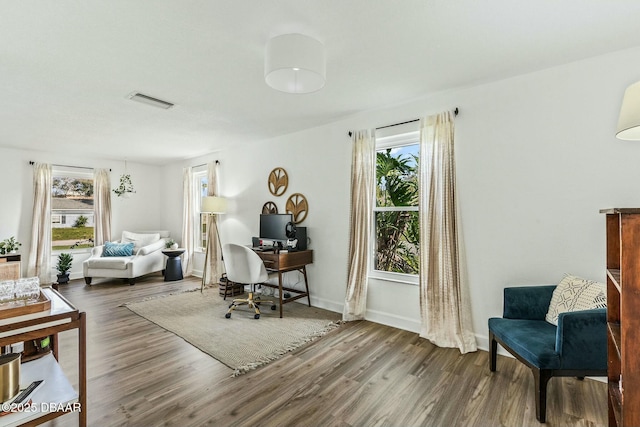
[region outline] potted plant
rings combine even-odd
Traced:
[[[14,236],[13,236],[9,238],[4,240],[5,241],[0,242],[0,254],[5,255],[3,254],[16,253],[19,248],[22,244],[16,240]]]
[[[58,273],[57,277],[58,279],[58,284],[64,284],[68,283],[69,279],[69,271],[72,267],[73,257],[70,253],[60,253],[58,256],[58,261],[56,266]]]
[[[178,244],[176,241],[170,238],[168,239],[166,239],[165,242],[166,249],[170,249],[173,250],[177,249],[179,245]]]
[[[119,186],[112,191],[116,193],[118,197],[123,197],[128,198],[133,193],[135,193],[130,174],[123,174],[120,178]]]

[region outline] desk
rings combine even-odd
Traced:
[[[307,297],[309,306],[311,306],[306,269],[306,265],[313,263],[313,250],[303,250],[305,251],[285,252],[279,252],[271,251],[257,252],[269,272],[278,272],[278,285],[263,283],[263,286],[274,288],[279,290],[279,296],[280,318],[283,318],[283,304],[294,301],[301,298]],[[306,292],[290,288],[284,287],[282,281],[283,273],[291,271],[299,271],[303,274]],[[292,292],[298,295],[287,298],[283,297],[284,291]]]

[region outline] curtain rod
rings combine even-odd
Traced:
[[[193,166],[192,167],[192,168],[196,168],[204,166],[206,166],[209,164],[207,163],[203,163],[205,164],[201,164]],[[217,164],[220,164],[220,161],[219,160],[215,160],[216,165]]]
[[[94,170],[96,168],[78,166],[70,165],[55,164],[51,164],[52,166],[63,167],[73,168],[82,169]],[[32,166],[36,163],[33,161],[29,161],[29,165],[33,165]],[[109,169],[109,171],[112,171],[112,169]]]
[[[420,120],[421,119],[413,119],[413,120],[387,125],[375,128],[377,130],[401,125],[416,122]],[[459,110],[457,106],[454,110],[454,114],[456,117],[459,113]],[[351,137],[353,133],[349,131],[347,136]]]

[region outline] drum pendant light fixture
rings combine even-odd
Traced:
[[[317,40],[301,34],[286,34],[272,38],[267,42],[265,60],[265,81],[271,87],[279,91],[290,93],[311,93],[319,90],[325,85],[326,69],[325,52],[323,44]]]

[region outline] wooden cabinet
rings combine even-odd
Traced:
[[[608,390],[609,426],[640,426],[640,208],[613,208],[600,211],[606,215],[606,241],[608,345]]]
[[[7,280],[15,280],[21,277],[21,254],[8,254],[6,255],[0,255],[0,281]]]

